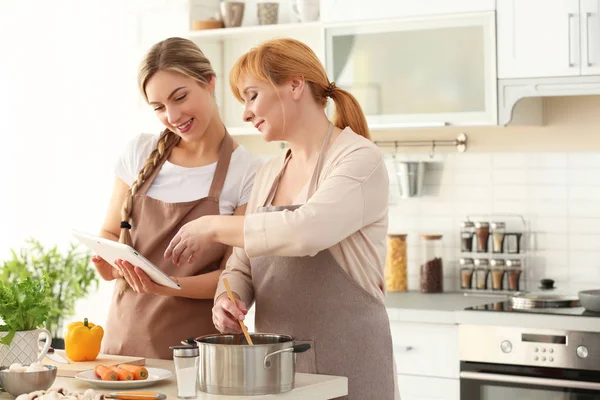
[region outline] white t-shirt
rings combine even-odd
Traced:
[[[163,165],[148,191],[147,196],[169,203],[193,201],[208,196],[209,191],[216,168],[217,162],[205,166],[189,168],[176,165],[171,163],[167,160]],[[249,200],[256,171],[263,162],[240,145],[233,152],[222,192],[220,197],[219,206],[221,215],[232,215],[237,207],[246,204]],[[129,143],[116,164],[115,174],[129,186],[133,183],[150,154],[156,147],[160,135],[150,134],[140,134]]]

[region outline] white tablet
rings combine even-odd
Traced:
[[[72,234],[83,244],[96,254],[101,257],[114,267],[116,268],[115,261],[119,259],[126,260],[131,264],[140,268],[148,275],[153,282],[168,287],[176,289],[181,289],[180,285],[135,250],[131,246],[76,230],[72,230]]]

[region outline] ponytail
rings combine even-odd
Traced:
[[[333,100],[335,107],[333,122],[336,127],[343,129],[346,127],[350,127],[354,132],[370,140],[371,138],[366,118],[359,103],[353,95],[346,90],[336,87],[334,83],[330,84],[331,90],[327,91],[327,93]]]

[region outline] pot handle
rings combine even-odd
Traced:
[[[195,339],[191,337],[188,338],[183,340],[181,340],[181,344],[186,345],[190,345],[195,346],[196,344]]]
[[[287,353],[301,353],[307,351],[311,348],[311,344],[305,343],[303,344],[295,345],[291,347],[273,352],[266,355],[264,359],[264,368],[268,370],[271,366],[271,364],[270,357],[278,354]]]

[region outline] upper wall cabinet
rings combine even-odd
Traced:
[[[600,74],[600,0],[497,0],[498,48],[498,75],[499,79],[522,78],[559,77]]]
[[[340,87],[347,89],[357,98],[365,113],[371,129],[390,129],[408,127],[454,125],[493,125],[497,123],[496,90],[495,26],[493,13],[481,13],[460,16],[381,21],[372,23],[348,24],[325,28],[325,58],[329,77]]]
[[[415,0],[320,0],[321,8],[321,21],[325,23],[334,22],[342,22],[397,18],[402,18],[422,16],[444,15],[479,12],[494,11],[495,7],[495,0]]]

